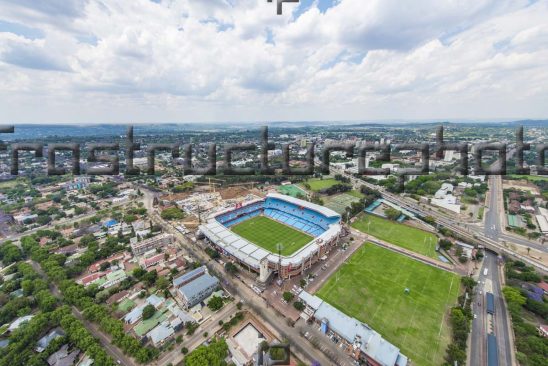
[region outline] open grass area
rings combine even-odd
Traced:
[[[510,177],[520,179],[525,179],[532,182],[537,181],[548,181],[548,176],[544,176],[526,175],[510,175]]]
[[[267,250],[274,253],[278,253],[278,245],[281,245],[281,254],[287,256],[292,254],[314,239],[313,237],[269,218],[262,216],[257,216],[232,227],[231,230],[242,237]]]
[[[401,247],[438,260],[438,256],[435,250],[438,239],[434,234],[412,227],[385,219],[379,217],[374,215],[363,214],[351,225],[356,229],[390,243],[397,245]]]
[[[0,189],[9,189],[13,188],[19,184],[24,184],[26,183],[26,179],[11,179],[13,180],[9,180],[0,182]]]
[[[280,186],[276,189],[279,193],[283,194],[296,198],[302,197],[306,197],[307,193],[302,189],[295,185],[290,184],[292,185],[286,185]]]
[[[315,192],[318,192],[323,189],[331,187],[337,184],[342,184],[342,182],[338,181],[337,180],[332,178],[327,178],[323,179],[313,178],[315,179],[310,179],[305,182],[309,185],[311,190]]]
[[[455,305],[459,293],[460,283],[457,275],[430,266],[389,250],[367,242],[333,275],[317,294],[321,298],[345,313],[369,325],[386,339],[398,347],[404,355],[409,356],[414,365],[426,366],[443,365],[446,348],[451,340],[451,333],[447,322],[450,308]],[[410,291],[407,295],[404,291],[407,287]]]
[[[345,193],[353,196],[359,199],[361,199],[365,197],[362,193],[356,190],[352,190]]]

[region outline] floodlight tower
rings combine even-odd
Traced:
[[[280,243],[277,244],[278,256],[278,275],[280,281],[281,279],[281,256],[282,244]]]

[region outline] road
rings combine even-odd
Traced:
[[[489,202],[486,214],[485,213],[484,235],[494,240],[498,240],[502,232],[500,214],[505,210],[501,207],[502,182],[501,182],[500,176],[491,176],[489,179],[490,190],[489,188]]]
[[[75,306],[71,306],[73,316],[82,322],[86,329],[97,339],[98,339],[101,345],[109,355],[116,363],[118,361],[122,364],[128,366],[136,366],[136,363],[119,349],[111,343],[111,341],[104,333],[100,331],[96,325],[86,320],[83,315]],[[50,292],[58,299],[62,301],[63,297],[56,284],[47,280],[47,276],[38,263],[34,261],[29,261],[35,271],[45,280],[49,282]]]
[[[497,255],[491,252],[486,251],[483,263],[477,279],[478,283],[476,288],[475,299],[472,307],[473,313],[478,317],[472,321],[472,328],[470,354],[470,365],[486,365],[487,361],[487,334],[491,331],[496,335],[497,341],[499,364],[501,366],[509,366],[513,365],[513,349],[510,332],[510,322],[502,293],[501,272]],[[494,326],[490,329],[489,318],[486,311],[486,291],[493,293],[495,301],[495,305]],[[488,272],[487,275],[483,275],[486,268]]]

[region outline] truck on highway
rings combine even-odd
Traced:
[[[486,276],[487,276],[488,272],[488,268],[485,268],[483,272],[483,275]]]
[[[486,301],[487,305],[486,306],[486,310],[488,314],[494,315],[495,311],[494,300],[494,296],[492,293],[488,292],[486,292]]]
[[[498,356],[497,343],[496,336],[492,334],[488,334],[487,337],[487,366],[498,366],[499,362],[498,361]]]

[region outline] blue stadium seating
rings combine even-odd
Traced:
[[[287,202],[276,198],[269,197],[263,202],[259,202],[243,207],[239,208],[216,217],[217,221],[226,227],[230,227],[262,214],[275,220],[297,229],[315,237],[320,235],[328,229],[330,225],[338,222],[341,217],[327,217],[316,211]]]

